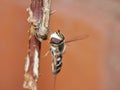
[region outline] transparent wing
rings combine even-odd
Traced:
[[[89,37],[89,35],[81,35],[77,36],[71,39],[65,41],[65,43],[69,43],[81,40],[83,40]]]

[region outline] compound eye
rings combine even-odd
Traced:
[[[61,40],[55,38],[51,38],[50,43],[54,44],[58,44],[61,43]]]

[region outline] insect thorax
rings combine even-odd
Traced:
[[[63,54],[64,46],[64,42],[59,43],[61,44],[51,44],[51,45],[50,49],[53,55],[56,55]]]

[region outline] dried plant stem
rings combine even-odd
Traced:
[[[40,42],[35,38],[34,34],[33,30],[34,31],[33,27],[32,25],[29,33],[30,34],[29,39],[29,48],[28,53],[26,59],[25,69],[25,73],[24,78],[25,76],[24,86],[23,84],[24,88],[27,88],[33,90],[37,90],[37,83],[39,76],[39,58],[40,52],[41,42]]]
[[[28,22],[30,23],[29,38],[29,46],[28,53],[26,58],[25,71],[25,76],[24,74],[25,79],[23,85],[23,87],[31,90],[37,90],[37,83],[39,76],[39,62],[40,56],[41,44],[42,40],[45,40],[49,32],[49,24],[50,12],[51,0],[31,0],[31,3],[29,8],[27,9],[29,13]]]

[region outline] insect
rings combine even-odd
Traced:
[[[50,40],[50,50],[52,54],[53,58],[52,63],[52,73],[55,75],[60,72],[62,64],[62,56],[64,52],[65,48],[65,38],[63,34],[59,32],[61,31],[59,29],[58,31],[52,34],[51,33]]]
[[[52,63],[52,71],[53,75],[54,75],[58,74],[61,70],[62,64],[62,58],[66,48],[66,45],[64,44],[79,40],[81,40],[88,37],[88,35],[82,35],[67,41],[65,41],[65,37],[64,36],[60,31],[59,29],[58,31],[53,33],[53,34],[50,35],[50,51],[52,55],[53,58]]]
[[[60,31],[59,29],[58,31],[51,34],[50,37],[50,51],[52,55],[53,59],[52,60],[52,72],[54,76],[54,90],[55,90],[56,82],[56,75],[61,71],[62,65],[62,61],[63,55],[65,51],[66,47],[66,43],[69,43],[74,41],[81,40],[88,37],[88,35],[83,35],[79,36],[67,41],[65,41],[65,37]],[[47,52],[46,55],[48,54]]]

